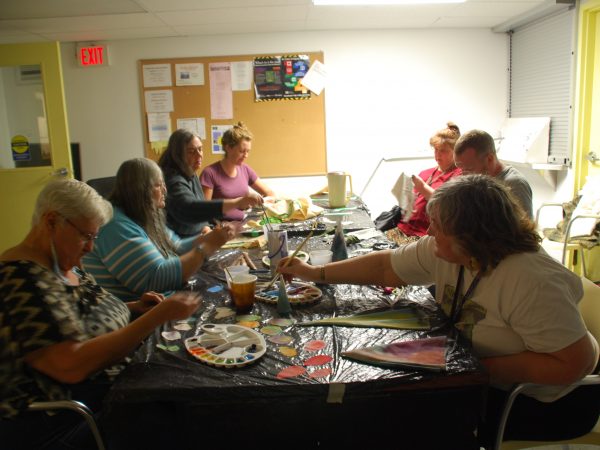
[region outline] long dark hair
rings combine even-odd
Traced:
[[[159,158],[158,164],[165,174],[168,171],[174,171],[186,176],[189,178],[193,176],[194,172],[185,159],[185,155],[188,144],[196,137],[200,140],[200,137],[190,131],[183,129],[178,129],[172,133],[169,139],[167,148],[163,154]]]

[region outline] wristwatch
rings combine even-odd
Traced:
[[[204,260],[207,260],[209,256],[208,255],[204,247],[204,244],[200,243],[202,244],[198,244],[195,248],[196,252],[200,253],[203,256]]]

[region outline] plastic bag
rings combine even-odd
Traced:
[[[403,214],[403,210],[396,204],[391,210],[382,212],[374,221],[376,229],[381,231],[385,231],[395,228],[402,218]]]

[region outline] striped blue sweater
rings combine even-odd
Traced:
[[[127,301],[139,298],[142,293],[149,291],[168,293],[173,290],[179,289],[183,286],[181,262],[178,256],[173,255],[165,258],[149,238],[144,229],[124,214],[120,208],[114,207],[114,218],[101,229],[92,251],[84,256],[83,263],[85,270],[92,274],[98,283],[107,290],[122,300]],[[182,239],[171,230],[167,232],[174,243],[178,254],[185,253],[192,248],[195,237]]]

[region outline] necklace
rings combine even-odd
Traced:
[[[478,271],[475,277],[464,295],[460,299],[460,293],[464,280],[464,267],[461,264],[454,293],[450,315],[450,320],[453,326],[458,320],[463,307],[467,300],[471,298],[475,289],[480,281],[482,273]]]

